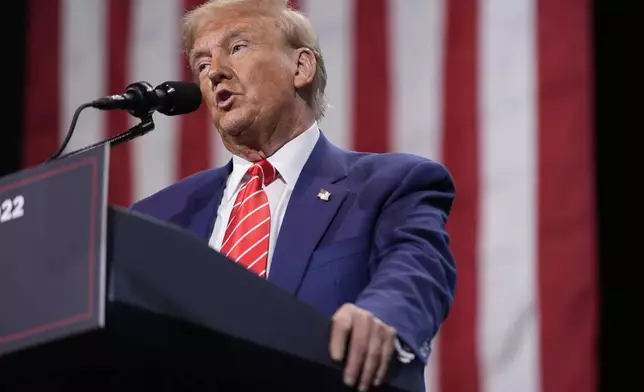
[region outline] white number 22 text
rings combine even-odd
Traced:
[[[0,202],[0,224],[8,222],[14,220],[18,219],[24,216],[24,210],[25,200],[22,195],[18,195],[11,199],[7,199]]]

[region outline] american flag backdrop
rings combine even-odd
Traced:
[[[596,390],[597,285],[592,106],[591,0],[299,0],[293,4],[309,15],[318,32],[329,75],[328,96],[332,106],[320,127],[337,146],[366,151],[398,151],[422,155],[445,163],[456,180],[457,196],[449,225],[459,275],[455,305],[436,340],[427,373],[427,390],[445,392],[588,392]],[[180,51],[179,20],[184,10],[199,4],[200,0],[29,0],[28,64],[25,141],[26,166],[41,162],[56,150],[78,104],[109,94],[121,93],[130,82],[144,80],[154,85],[167,80],[192,79]],[[206,109],[180,118],[155,115],[156,131],[111,151],[110,202],[125,206],[192,173],[224,163],[230,158],[213,130]],[[135,123],[125,112],[84,111],[68,150],[79,148],[122,131]]]

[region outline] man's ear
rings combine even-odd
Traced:
[[[296,49],[296,69],[294,81],[294,87],[297,89],[301,89],[311,84],[315,75],[317,64],[316,57],[312,50],[305,48]]]

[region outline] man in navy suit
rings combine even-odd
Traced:
[[[420,390],[424,366],[430,353],[430,343],[447,315],[454,298],[456,274],[445,226],[454,196],[454,184],[447,170],[436,162],[406,154],[375,154],[344,151],[329,143],[316,122],[324,116],[326,74],[323,58],[310,23],[303,15],[286,7],[285,0],[215,0],[187,13],[183,22],[184,47],[215,126],[233,158],[226,166],[198,173],[135,204],[132,209],[184,227],[249,270],[332,317],[333,323],[329,352],[336,361],[345,361],[345,383],[365,390],[381,382],[393,357],[418,368]]]

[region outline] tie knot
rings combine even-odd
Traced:
[[[276,179],[278,174],[275,168],[267,160],[263,160],[253,164],[249,170],[249,174],[252,176],[258,176],[262,182],[265,187],[270,184]]]

